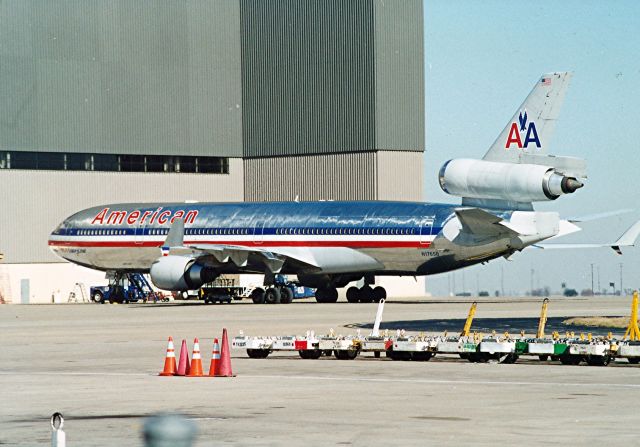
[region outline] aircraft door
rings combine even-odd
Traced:
[[[420,227],[420,245],[426,245],[430,244],[433,229],[433,225],[435,220],[435,216],[428,216],[423,218]]]

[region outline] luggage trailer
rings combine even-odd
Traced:
[[[557,332],[549,337],[544,337],[544,326],[548,301],[545,299],[536,337],[526,338],[524,333],[514,337],[506,333],[498,335],[494,332],[487,337],[477,333],[469,334],[477,303],[473,303],[461,336],[433,335],[407,335],[404,330],[397,330],[393,335],[388,329],[381,333],[379,329],[385,300],[380,302],[372,334],[362,337],[359,329],[356,335],[337,335],[332,328],[327,335],[319,336],[308,330],[304,336],[247,336],[243,334],[232,339],[232,349],[245,349],[250,358],[266,358],[271,352],[296,352],[304,359],[318,359],[323,356],[332,356],[341,360],[353,360],[361,354],[370,353],[377,359],[383,354],[393,360],[428,361],[436,355],[455,355],[474,363],[482,363],[490,361],[508,364],[514,363],[521,357],[534,358],[542,362],[554,360],[566,365],[577,365],[583,362],[593,366],[605,366],[615,359],[627,359],[630,364],[640,364],[640,340],[615,339],[610,334],[606,337],[595,337],[568,333],[562,339]],[[634,293],[634,302],[637,307],[637,295]]]

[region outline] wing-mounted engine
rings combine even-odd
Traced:
[[[186,256],[174,256],[170,255],[161,257],[152,264],[150,271],[150,275],[153,282],[158,288],[168,290],[191,290],[200,288],[204,284],[213,281],[218,276],[218,272],[214,269],[200,263],[196,259]]]
[[[572,159],[565,157],[538,157],[531,163],[514,163],[467,159],[456,159],[447,161],[439,171],[439,182],[443,191],[449,194],[467,199],[484,199],[514,203],[530,204],[533,202],[554,200],[562,195],[573,193],[584,185],[578,178],[584,176],[579,163],[571,163]],[[548,161],[548,164],[536,164],[538,158],[542,161]]]

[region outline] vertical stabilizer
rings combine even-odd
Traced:
[[[572,76],[572,72],[556,72],[542,75],[530,93],[482,159],[489,161],[517,163],[525,162],[520,158],[526,158],[526,155],[543,155],[548,153],[548,146],[561,108],[564,101],[566,91]]]

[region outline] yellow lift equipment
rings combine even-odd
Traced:
[[[633,294],[630,322],[628,327],[623,338],[624,340],[628,336],[630,340],[637,341],[635,340],[640,340],[640,330],[638,326],[638,291],[636,290]]]
[[[476,310],[477,306],[477,302],[475,301],[474,301],[471,306],[464,326],[462,331],[460,335],[463,336],[469,336],[472,322],[475,315]]]
[[[540,339],[544,337],[545,335],[545,331],[544,333],[546,323],[547,321],[547,312],[549,300],[550,299],[546,298],[543,301],[540,318],[539,321],[538,329],[536,334],[536,338]]]

